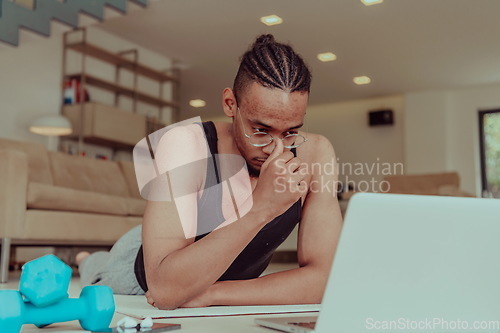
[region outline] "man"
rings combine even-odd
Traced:
[[[244,305],[320,303],[322,298],[341,227],[341,216],[335,192],[336,174],[322,174],[323,168],[314,167],[335,161],[334,151],[327,139],[319,135],[302,132],[310,88],[310,73],[303,61],[290,46],[275,42],[273,35],[262,35],[243,56],[233,87],[224,89],[222,99],[223,112],[232,119],[232,123],[203,124],[203,129],[213,154],[242,156],[246,162],[252,194],[250,207],[237,218],[212,231],[196,237],[187,237],[180,220],[186,214],[202,223],[205,215],[216,209],[214,205],[200,209],[199,201],[207,201],[210,196],[201,194],[188,197],[182,203],[183,207],[191,207],[196,214],[189,214],[189,208],[180,210],[176,203],[148,201],[142,226],[142,244],[134,264],[137,282],[145,292],[149,303],[161,309],[173,309],[179,307],[198,307],[214,305]],[[297,222],[299,224],[298,247],[299,268],[259,277],[267,265],[274,250],[289,234]],[[196,142],[195,131],[181,132],[184,142]],[[194,179],[191,184],[193,193],[203,192],[203,182]],[[95,266],[88,257],[81,264],[82,280],[88,280],[89,273],[83,273],[85,265]],[[228,210],[223,207],[220,214],[223,220],[230,220]],[[105,276],[101,275],[98,279],[89,283],[105,283]],[[114,246],[119,247],[131,242],[121,240]],[[232,192],[227,190],[219,196],[231,196]],[[174,149],[176,145],[169,145],[165,150]]]

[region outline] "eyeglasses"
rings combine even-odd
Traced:
[[[266,132],[261,132],[257,131],[250,135],[247,135],[245,131],[240,109],[239,110],[239,106],[237,109],[240,114],[240,120],[245,137],[248,139],[250,144],[255,147],[264,147],[270,144],[275,138],[270,134]],[[291,133],[279,139],[281,139],[285,148],[290,149],[297,148],[305,142],[307,142],[307,138],[299,134],[295,133]]]

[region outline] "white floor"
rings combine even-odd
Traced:
[[[57,324],[40,330],[33,325],[24,325],[21,331],[23,333],[42,332],[40,333],[83,332],[87,332],[80,329],[78,323],[76,322],[69,322],[66,324]],[[5,289],[13,289],[18,290],[20,271],[16,271],[14,272],[9,272],[9,279],[7,284],[0,284],[0,290]],[[265,275],[298,267],[297,264],[290,264],[271,264],[262,275]],[[78,276],[73,276],[68,292],[71,297],[78,298],[81,291],[81,288]],[[116,313],[112,322],[112,326],[116,326],[117,321],[124,317],[123,315]]]

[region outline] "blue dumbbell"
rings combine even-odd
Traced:
[[[5,333],[19,333],[23,324],[33,324],[40,327],[55,323],[75,320],[79,320],[82,328],[89,331],[98,331],[107,328],[111,323],[115,310],[114,297],[111,288],[104,286],[88,286],[83,288],[79,298],[69,298],[62,300],[57,303],[44,307],[37,307],[29,302],[25,302],[19,292],[14,290],[5,290],[0,293],[0,303],[2,306],[0,312],[0,332]]]
[[[71,268],[54,255],[46,255],[30,261],[23,265],[19,286],[19,291],[29,302],[38,307],[44,307],[55,303],[68,297],[68,289],[72,274]]]

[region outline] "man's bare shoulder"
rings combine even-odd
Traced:
[[[203,129],[197,124],[188,124],[190,125],[179,126],[169,130],[163,135],[159,141],[155,154],[155,158],[158,164],[161,165],[170,170],[189,163],[207,158],[207,144]]]
[[[306,132],[299,132],[307,138],[307,142],[303,144],[297,148],[297,154],[300,159],[304,162],[308,163],[312,163],[319,162],[332,159],[335,155],[333,147],[331,143],[325,136],[318,134]]]
[[[175,140],[179,141],[188,140],[192,140],[197,142],[204,142],[201,140],[204,136],[204,132],[202,128],[199,124],[194,123],[186,125],[178,126],[174,127],[163,134],[162,140],[168,139],[173,141]]]

